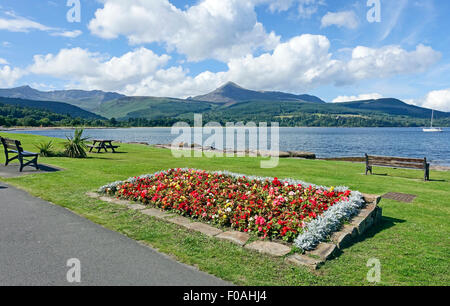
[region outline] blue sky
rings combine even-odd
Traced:
[[[450,112],[450,37],[445,30],[450,28],[450,2],[439,0],[379,0],[369,7],[366,0],[204,0],[200,1],[166,0],[80,0],[80,22],[68,22],[67,13],[72,7],[68,7],[66,0],[39,1],[23,0],[3,0],[0,5],[0,87],[10,87],[28,84],[41,90],[77,88],[115,91],[131,95],[143,95],[185,97],[205,93],[228,81],[233,81],[245,87],[257,90],[276,90],[317,95],[327,101],[341,102],[346,100],[385,97],[395,97],[411,103]],[[380,6],[380,22],[369,22],[367,12],[375,7]]]

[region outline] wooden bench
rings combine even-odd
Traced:
[[[37,162],[39,154],[38,153],[28,152],[23,150],[22,146],[20,141],[0,137],[1,142],[4,148],[6,160],[5,165],[6,166],[12,161],[17,159],[20,164],[20,172],[22,172],[23,168],[27,166],[32,166],[39,170]],[[15,156],[9,157],[10,154],[15,154]]]
[[[396,168],[417,169],[424,170],[424,180],[429,182],[430,178],[430,163],[428,163],[426,158],[421,159],[415,158],[387,157],[389,156],[371,156],[365,153],[366,167],[366,176],[369,172],[373,175],[373,166],[378,166]]]

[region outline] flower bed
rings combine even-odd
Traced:
[[[357,192],[353,192],[344,187],[330,188],[287,179],[251,177],[227,172],[210,172],[192,169],[173,169],[109,184],[100,188],[98,192],[124,199],[136,201],[165,210],[174,211],[182,215],[214,224],[230,227],[238,231],[250,233],[255,233],[262,238],[282,239],[288,242],[295,241],[296,245],[305,250],[310,249],[325,239],[334,231],[338,229],[342,222],[357,213],[363,202],[361,194]]]

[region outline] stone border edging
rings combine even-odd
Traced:
[[[251,236],[245,233],[231,230],[225,231],[201,222],[196,222],[189,218],[172,213],[163,211],[133,202],[100,195],[96,192],[86,192],[87,197],[98,199],[105,202],[126,206],[126,207],[132,210],[139,211],[143,214],[168,222],[181,226],[189,230],[196,231],[208,236],[231,242],[247,249],[277,257],[281,257],[290,253],[292,249],[288,245],[270,241],[255,241],[248,244],[247,243]],[[351,223],[344,225],[341,231],[333,233],[329,242],[323,242],[318,245],[316,249],[308,251],[303,254],[294,254],[287,257],[285,261],[292,264],[317,269],[321,264],[337,255],[338,251],[348,247],[367,231],[372,226],[380,223],[382,216],[382,209],[378,205],[381,199],[378,195],[363,194],[366,204],[365,208],[361,209],[360,213],[352,219]]]
[[[305,254],[295,254],[286,258],[286,262],[298,265],[307,266],[311,268],[316,269],[326,261],[338,255],[339,251],[350,246],[353,243],[367,231],[371,227],[380,223],[382,218],[382,208],[378,206],[382,196],[367,194],[363,194],[364,198],[366,202],[366,206],[360,211],[358,215],[353,218],[349,224],[344,225],[340,231],[332,234],[329,242],[323,242],[319,244],[315,250],[305,252]]]

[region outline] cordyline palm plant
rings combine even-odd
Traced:
[[[39,155],[42,157],[51,157],[55,155],[54,151],[53,150],[53,142],[51,141],[48,142],[40,143],[34,146],[39,150]]]
[[[65,146],[65,154],[67,157],[74,158],[86,158],[87,156],[86,150],[87,146],[86,147],[86,142],[89,138],[83,138],[82,135],[84,130],[82,129],[76,129],[73,137],[67,137],[67,141],[64,146]]]

